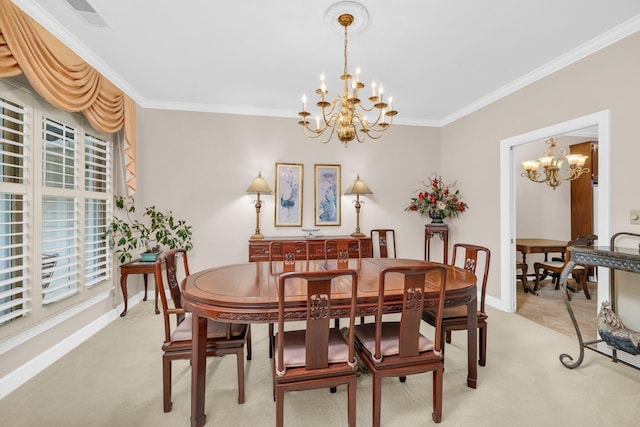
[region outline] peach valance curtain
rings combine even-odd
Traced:
[[[9,0],[0,0],[0,78],[13,76],[23,73],[38,93],[54,106],[65,111],[83,113],[93,128],[101,132],[114,133],[123,128],[125,144],[125,160],[127,190],[130,196],[136,191],[135,171],[135,143],[136,137],[135,102],[102,75],[16,6]]]

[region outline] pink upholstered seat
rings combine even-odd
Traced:
[[[443,265],[425,265],[420,267],[412,266],[387,267],[381,270],[379,281],[380,286],[375,322],[356,326],[355,335],[355,346],[360,359],[371,373],[373,377],[373,427],[381,426],[381,409],[382,377],[400,377],[402,381],[408,375],[433,371],[433,408],[432,419],[437,423],[441,421],[442,413],[442,388],[444,363],[441,339],[441,323],[444,304],[444,293],[446,286],[446,271]],[[394,289],[401,286],[404,291],[404,300],[400,321],[383,322],[385,289],[388,282],[393,282]],[[433,308],[435,316],[435,326],[432,339],[420,333],[421,315],[426,303]],[[435,299],[425,300],[426,293],[433,295],[433,289],[427,289],[427,282],[439,284]],[[398,277],[402,277],[402,282],[398,282]],[[427,281],[426,274],[430,274]]]
[[[276,403],[276,426],[281,427],[284,422],[284,392],[324,388],[332,388],[346,384],[348,389],[348,423],[350,427],[356,427],[356,380],[357,364],[355,359],[353,330],[356,307],[357,285],[357,272],[349,269],[302,272],[290,272],[280,275],[278,281],[278,331],[275,338],[276,345],[273,360],[274,399]],[[339,279],[351,281],[351,296],[348,308],[340,307],[340,315],[349,317],[349,331],[346,337],[337,329],[330,326],[330,319],[333,314],[332,282]],[[285,296],[288,292],[295,292],[306,296],[306,309],[300,308],[306,312],[305,329],[285,330]]]
[[[179,359],[192,359],[192,322],[190,313],[186,313],[181,304],[181,292],[176,272],[180,269],[177,261],[178,257],[182,258],[182,269],[185,277],[189,275],[189,270],[186,251],[182,249],[172,249],[164,252],[159,256],[155,266],[155,283],[162,303],[165,332],[165,338],[162,346],[163,354],[162,360],[163,370],[163,404],[165,413],[172,410],[171,393],[172,361]],[[244,385],[244,346],[247,345],[247,359],[251,360],[251,346],[250,325],[225,323],[208,320],[207,325],[207,332],[206,353],[207,357],[235,354],[237,358],[238,392],[238,403],[244,403],[245,398]],[[165,288],[165,282],[168,287],[172,303],[170,307]]]
[[[380,343],[380,352],[382,356],[391,356],[399,354],[400,350],[400,322],[384,322],[382,325]],[[371,354],[375,354],[376,338],[375,339],[376,327],[375,323],[369,323],[356,328],[355,333],[356,337],[366,350],[368,350]],[[431,351],[434,347],[434,343],[426,336],[419,334],[419,341],[418,348],[419,352]]]

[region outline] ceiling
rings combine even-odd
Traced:
[[[313,105],[320,74],[324,72],[330,96],[340,89],[343,55],[343,29],[335,22],[325,22],[325,14],[336,0],[239,0],[229,1],[193,0],[180,2],[165,0],[12,0],[19,6],[127,93],[142,107],[287,117],[297,118],[303,92],[309,97],[308,105]],[[361,68],[361,78],[369,91],[371,80],[383,83],[386,95],[393,95],[397,124],[441,126],[467,114],[614,42],[640,29],[640,0],[544,0],[526,1],[500,0],[361,0],[369,19],[348,37],[349,70],[353,75],[356,65]],[[69,3],[90,5],[106,23],[106,27],[91,26]]]

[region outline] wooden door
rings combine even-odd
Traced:
[[[578,144],[570,145],[570,151],[573,154],[582,154],[588,156],[585,166],[591,170],[591,172],[583,175],[578,179],[571,181],[571,240],[575,239],[579,236],[594,234],[594,209],[593,186],[597,186],[597,142],[589,141]]]

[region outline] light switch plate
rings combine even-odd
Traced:
[[[640,210],[631,210],[630,213],[630,224],[635,224],[640,225]]]

